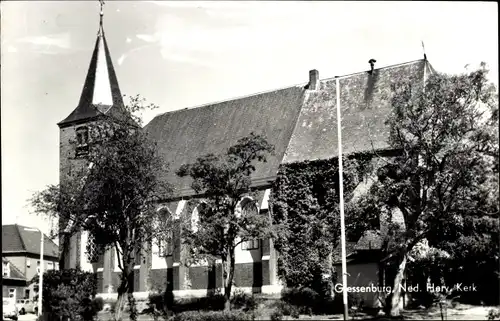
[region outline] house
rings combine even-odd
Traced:
[[[158,145],[160,154],[171,169],[159,178],[174,185],[174,196],[159,203],[158,207],[167,210],[176,219],[198,219],[198,207],[203,200],[191,187],[190,177],[176,177],[175,172],[180,166],[208,153],[222,152],[241,138],[253,132],[264,135],[275,148],[275,154],[265,163],[258,163],[252,178],[252,185],[258,192],[255,198],[245,197],[241,202],[242,209],[249,203],[263,215],[267,215],[269,195],[279,167],[284,164],[337,157],[336,105],[340,101],[343,118],[343,149],[345,154],[388,149],[388,129],[383,122],[390,111],[391,88],[400,81],[424,82],[427,76],[433,70],[426,58],[382,68],[374,68],[373,61],[369,70],[349,75],[320,80],[318,70],[310,70],[305,83],[220,102],[164,113],[152,120],[143,128]],[[79,145],[75,148],[84,148],[89,131],[87,125],[103,115],[119,115],[123,113],[124,104],[104,32],[101,15],[98,35],[78,105],[65,119],[58,123],[60,130],[60,179],[70,179],[72,168],[86,166],[84,158],[80,157],[70,141],[76,139]],[[134,269],[134,290],[138,296],[145,296],[159,285],[172,290],[176,296],[206,295],[210,290],[223,287],[220,263],[213,269],[203,264],[186,266],[182,264],[187,254],[182,250],[181,241],[178,237],[167,252],[150,243],[143,258],[137,257]],[[253,240],[243,243],[236,251],[235,287],[251,292],[280,293],[282,286],[277,274],[277,253],[271,240]],[[119,270],[114,250],[110,250],[91,263],[86,253],[87,233],[81,232],[71,237],[61,262],[65,268],[78,266],[98,274],[98,291],[103,295],[116,295],[119,278]]]
[[[17,299],[29,297],[29,291],[26,289],[27,285],[27,281],[25,275],[14,265],[6,258],[2,258],[3,267],[2,284],[2,297],[8,297]]]
[[[30,281],[40,272],[40,255],[41,233],[38,229],[14,224],[12,225],[2,225],[2,244],[3,276],[2,287],[4,296],[11,295],[17,299],[27,298],[32,299],[38,290],[38,284],[30,284]],[[55,269],[59,269],[59,248],[51,239],[44,235],[44,252],[43,256],[44,262],[44,271]]]

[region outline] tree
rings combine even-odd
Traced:
[[[140,118],[134,114],[149,108],[156,108],[154,105],[145,106],[143,98],[135,95],[122,114],[101,117],[88,125],[88,141],[83,155],[77,156],[71,175],[61,177],[60,185],[53,185],[35,194],[31,200],[31,204],[36,212],[57,218],[61,225],[57,233],[65,235],[64,239],[81,231],[87,231],[89,235],[88,251],[90,256],[101,255],[105,250],[116,249],[118,263],[121,273],[115,316],[116,320],[121,320],[127,296],[131,309],[131,319],[135,318],[135,312],[133,280],[135,260],[140,257],[144,245],[149,243],[158,231],[165,229],[151,228],[153,223],[163,222],[157,216],[162,212],[157,212],[155,202],[168,196],[170,191],[168,184],[158,181],[158,172],[168,170],[168,166],[162,161],[157,152],[156,144],[148,138],[147,134],[142,130]],[[76,150],[82,142],[72,142]]]
[[[367,195],[369,201],[365,202],[390,218],[391,214],[398,213],[404,218],[402,222],[393,221],[386,239],[385,248],[395,265],[396,271],[392,285],[393,290],[388,299],[388,313],[394,316],[399,314],[400,288],[411,251],[421,240],[444,237],[441,227],[447,222],[457,222],[484,216],[498,222],[498,98],[495,87],[487,81],[487,70],[483,63],[480,69],[459,75],[431,74],[425,85],[408,83],[397,84],[392,101],[393,111],[388,120],[390,131],[389,144],[396,150],[400,151],[400,155],[391,159],[378,172],[378,180]]]
[[[194,163],[181,166],[177,173],[181,177],[190,176],[193,180],[192,187],[196,193],[206,196],[204,205],[198,212],[199,220],[194,229],[188,226],[183,229],[183,236],[186,244],[190,245],[194,260],[207,259],[212,260],[221,259],[223,267],[225,310],[230,310],[230,298],[235,268],[235,247],[246,240],[268,237],[271,235],[270,220],[267,216],[260,215],[255,203],[253,204],[254,210],[246,210],[240,206],[242,198],[251,192],[251,175],[255,170],[255,162],[266,162],[266,156],[275,150],[263,136],[252,134],[239,140],[224,153],[219,155],[209,154],[198,158]]]

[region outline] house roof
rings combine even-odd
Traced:
[[[40,242],[41,236],[39,231],[25,226],[15,224],[13,225],[2,225],[2,253],[9,253],[22,252],[39,255],[40,253]],[[58,247],[51,239],[44,235],[44,256],[59,257],[59,251]]]
[[[341,249],[341,244],[338,244],[336,248],[333,251],[332,260],[333,264],[336,264],[342,260]],[[346,245],[346,257],[352,256],[355,252],[355,250],[356,242],[347,242]]]
[[[6,258],[2,257],[2,260],[4,264],[9,264],[10,271],[10,275],[9,277],[3,276],[3,279],[13,279],[26,280],[26,276],[13,264]]]
[[[72,113],[59,123],[59,127],[66,127],[73,124],[93,119],[106,114],[119,114],[123,113],[124,107],[123,98],[118,83],[117,77],[112,62],[110,53],[101,23],[87,74],[82,91],[79,103]]]
[[[345,155],[354,153],[385,149],[389,147],[387,141],[389,131],[384,122],[391,110],[391,90],[395,83],[405,80],[409,80],[413,82],[423,82],[425,73],[430,73],[433,69],[426,60],[419,60],[377,69],[372,72],[362,72],[350,75],[327,79],[321,81],[319,90],[308,92],[283,162],[285,163],[300,162],[305,160],[326,159],[338,157],[337,110],[336,83],[338,78],[340,93],[340,105],[342,120],[342,148]]]
[[[276,90],[188,109],[183,109],[162,114],[154,118],[145,128],[153,140],[158,144],[161,156],[170,166],[170,170],[162,174],[161,178],[173,184],[175,190],[174,197],[188,196],[194,194],[190,187],[191,181],[189,177],[180,178],[174,173],[181,165],[194,162],[196,158],[209,153],[220,153],[251,132],[265,135],[270,143],[275,146],[276,154],[268,159],[267,163],[257,165],[252,178],[254,185],[265,184],[273,180],[280,164],[301,161],[337,157],[336,96],[336,78],[320,80],[320,88],[316,90],[308,90],[306,84]],[[339,77],[343,128],[343,150],[346,154],[387,148],[388,129],[385,120],[390,111],[390,96],[392,86],[399,81],[408,79],[417,82],[424,80],[424,70],[431,73],[430,64],[425,60],[419,60],[398,65],[377,69],[371,73],[365,72]]]
[[[180,178],[174,173],[181,165],[194,162],[199,157],[209,153],[221,153],[234,144],[240,139],[252,133],[264,135],[275,148],[275,154],[267,159],[267,163],[260,163],[256,165],[256,170],[252,178],[254,182],[261,180],[271,179],[276,174],[291,135],[303,101],[304,88],[295,86],[287,88],[212,104],[190,109],[186,109],[165,113],[154,118],[145,128],[151,139],[158,143],[160,154],[166,162],[170,164],[170,171],[163,174],[161,178],[166,180],[174,185],[177,196],[190,195],[191,191],[191,181],[189,177]]]
[[[359,251],[368,250],[378,250],[382,249],[383,241],[379,231],[375,230],[369,230],[364,232],[363,236],[359,239],[357,243],[356,242],[355,250]]]

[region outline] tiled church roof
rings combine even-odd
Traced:
[[[384,123],[390,111],[391,86],[403,80],[410,80],[414,82],[424,82],[424,69],[430,66],[424,59],[403,64],[377,69],[372,72],[363,72],[339,77],[340,100],[342,123],[342,147],[344,155],[387,148],[388,128]],[[321,81],[320,89],[316,91],[310,91],[306,97],[286,154],[283,161],[287,163],[319,159],[328,159],[338,156],[337,127],[336,78]]]
[[[291,87],[284,89],[278,90],[190,109],[186,109],[165,113],[154,118],[145,128],[153,140],[159,143],[160,153],[164,160],[170,164],[170,171],[165,173],[162,178],[175,185],[177,195],[190,194],[190,179],[177,177],[175,172],[182,164],[194,162],[196,158],[209,153],[220,153],[235,143],[239,139],[253,132],[264,135],[275,148],[275,155],[269,157],[266,163],[257,164],[254,181],[265,180],[271,180],[277,171],[290,138],[303,101],[304,89],[300,87]]]
[[[336,78],[320,81],[319,90],[308,90],[306,84],[198,107],[168,112],[155,117],[145,128],[160,148],[160,153],[164,160],[170,164],[170,170],[161,177],[174,185],[176,197],[192,195],[190,178],[178,178],[174,173],[181,165],[194,162],[197,157],[210,153],[218,153],[228,148],[240,138],[252,132],[266,135],[268,141],[276,147],[276,155],[270,158],[267,163],[258,165],[253,176],[254,185],[266,184],[273,179],[281,163],[337,157],[336,98]],[[387,148],[388,127],[383,123],[390,111],[391,85],[407,78],[415,82],[424,82],[424,69],[429,73],[431,67],[425,59],[394,66],[376,69],[372,73],[364,72],[340,77],[341,103],[343,131],[343,150],[345,154],[368,151]]]

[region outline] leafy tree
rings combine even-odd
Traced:
[[[155,202],[168,196],[170,191],[169,186],[157,179],[159,171],[167,171],[167,167],[158,155],[156,145],[141,128],[140,118],[134,114],[149,108],[155,108],[154,104],[146,106],[142,98],[136,95],[122,113],[116,113],[111,116],[103,116],[88,125],[89,138],[83,155],[76,155],[69,176],[62,176],[60,184],[49,186],[44,190],[34,194],[31,203],[36,213],[48,215],[58,219],[60,223],[60,229],[55,232],[64,235],[63,240],[68,240],[70,236],[81,231],[89,231],[89,241],[88,250],[91,256],[100,255],[106,250],[115,249],[121,274],[115,316],[117,320],[121,319],[127,296],[131,309],[131,317],[135,318],[135,306],[133,298],[133,278],[135,261],[141,254],[142,246],[149,243],[156,233],[166,229],[152,228],[153,221],[157,223],[164,221],[157,217],[162,212],[157,212]],[[74,150],[81,147],[81,142],[71,141]]]
[[[392,101],[393,111],[387,122],[391,129],[389,143],[393,148],[400,151],[400,155],[389,160],[378,172],[378,179],[366,197],[369,201],[364,202],[390,218],[396,213],[401,214],[403,221],[392,221],[385,245],[387,253],[393,260],[396,270],[392,286],[395,291],[388,296],[388,311],[392,316],[399,315],[400,289],[411,250],[424,239],[435,240],[448,237],[443,228],[448,222],[464,222],[484,217],[498,227],[498,96],[493,85],[487,81],[487,68],[483,65],[477,70],[459,75],[432,74],[425,84],[400,83],[395,90]],[[475,231],[476,235],[486,233],[492,235],[493,228],[488,231]],[[490,239],[498,242],[498,235]]]
[[[193,180],[192,187],[196,193],[206,196],[205,204],[199,212],[199,220],[194,229],[188,226],[183,229],[184,241],[191,246],[194,260],[206,259],[210,260],[221,259],[223,267],[225,310],[230,310],[230,299],[235,267],[235,248],[245,240],[269,237],[271,232],[269,217],[259,215],[258,209],[246,211],[240,208],[240,200],[251,192],[251,175],[255,170],[255,162],[265,162],[268,154],[273,152],[274,148],[261,136],[253,133],[239,140],[224,153],[219,155],[209,154],[198,158],[194,163],[181,166],[177,173],[180,177],[190,176]]]

